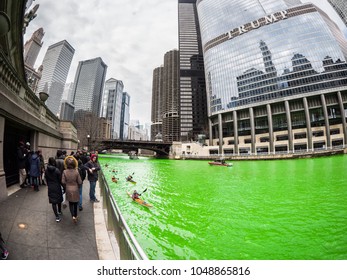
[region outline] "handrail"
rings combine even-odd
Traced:
[[[119,243],[120,253],[121,259],[149,260],[147,256],[136,239],[129,227],[120,210],[116,202],[108,185],[102,170],[101,169],[100,175],[101,179],[99,184],[103,195],[104,206],[107,210],[107,219],[112,219],[107,221],[108,229],[114,233],[116,238]]]

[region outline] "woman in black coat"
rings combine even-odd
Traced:
[[[63,200],[63,194],[61,184],[61,179],[60,181],[61,175],[60,171],[56,166],[56,161],[53,157],[49,157],[48,164],[46,169],[45,174],[46,183],[48,187],[48,191],[49,203],[52,204],[52,208],[56,218],[56,222],[60,222],[61,220],[61,207]]]

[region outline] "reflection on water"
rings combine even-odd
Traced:
[[[189,160],[176,161],[172,160],[141,158],[137,160],[131,160],[126,156],[101,156],[100,163],[117,202],[132,231],[150,259],[211,259],[347,259],[347,209],[345,201],[347,194],[347,156],[339,156],[310,159],[270,161],[233,161],[233,167],[209,166],[207,161]],[[150,209],[132,202],[126,194],[127,189],[141,192],[147,188],[142,198],[155,206]],[[125,179],[131,173],[138,184],[127,183]],[[117,170],[118,183],[112,183],[113,168]],[[106,169],[105,162],[109,165]]]

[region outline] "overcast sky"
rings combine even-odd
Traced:
[[[75,53],[70,70],[67,82],[73,82],[79,60],[80,61],[101,57],[108,66],[106,79],[113,78],[123,81],[125,91],[131,96],[130,107],[130,119],[140,120],[141,124],[150,123],[150,118],[152,86],[152,75],[154,68],[162,65],[164,54],[168,51],[178,48],[178,35],[177,0],[61,0],[57,1],[47,0],[35,0],[33,5],[40,4],[36,18],[29,24],[24,37],[24,42],[30,38],[33,32],[42,27],[45,33],[43,40],[44,44],[35,65],[37,67],[41,64],[46,51],[49,46],[63,40],[67,40],[75,49]],[[302,2],[311,2],[319,6],[331,16],[335,13],[326,0],[314,0],[310,1],[302,0]],[[343,22],[334,14],[335,19],[341,28]],[[347,33],[345,28],[343,33]]]

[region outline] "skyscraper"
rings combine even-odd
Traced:
[[[162,115],[163,107],[162,109],[163,91],[163,66],[159,67],[158,67],[153,70],[152,91],[152,95],[151,118],[151,140],[154,141],[156,136],[158,135],[162,135]]]
[[[120,139],[123,140],[127,140],[128,138],[128,133],[130,122],[130,96],[127,92],[123,92],[122,97],[121,115],[120,122]]]
[[[107,70],[107,66],[100,57],[92,59],[79,62],[74,81],[73,98],[73,103],[75,107],[75,111],[82,110],[86,111],[91,112],[97,116],[100,116],[103,88],[105,80]]]
[[[36,71],[34,67],[36,61],[39,53],[43,44],[42,39],[44,35],[43,27],[38,29],[33,33],[31,38],[25,43],[24,48],[24,59],[25,73],[28,84],[33,91],[36,92],[38,85],[39,82],[41,78],[41,67],[39,71]]]
[[[123,92],[124,86],[122,81],[113,78],[109,78],[105,83],[103,94],[103,99],[102,103],[100,116],[111,122],[111,139],[121,139],[121,122],[122,106]]]
[[[347,27],[347,1],[343,0],[328,0],[328,1],[335,10],[342,20]]]
[[[180,102],[179,106],[180,128],[180,140],[185,141],[193,139],[197,140],[198,134],[208,134],[207,123],[207,101],[205,85],[204,63],[199,24],[196,5],[197,0],[178,0],[178,15],[179,49],[179,80]]]
[[[55,114],[58,114],[60,111],[60,105],[66,81],[68,75],[75,49],[65,40],[59,42],[48,47],[47,51],[44,57],[42,65],[42,77],[38,85],[38,92],[48,89],[47,92],[49,94],[49,98],[46,102],[47,107]]]
[[[179,105],[180,100],[179,97],[178,69],[179,65],[179,50],[173,50],[166,53],[164,57],[163,80],[163,92],[162,107],[163,105],[162,118],[163,140],[168,142],[175,141],[180,141],[180,128]]]
[[[44,35],[44,31],[43,28],[40,28],[33,33],[31,38],[25,43],[24,48],[24,63],[28,66],[33,68],[35,64],[36,60],[41,49],[43,44],[42,40]]]
[[[346,145],[347,139],[346,117],[347,99],[347,44],[341,32],[326,14],[311,3],[303,4],[297,0],[242,0],[238,1],[216,0],[198,0],[197,4],[204,55],[205,70],[208,98],[208,107],[210,131],[210,153],[232,154],[285,153],[323,149]]]

